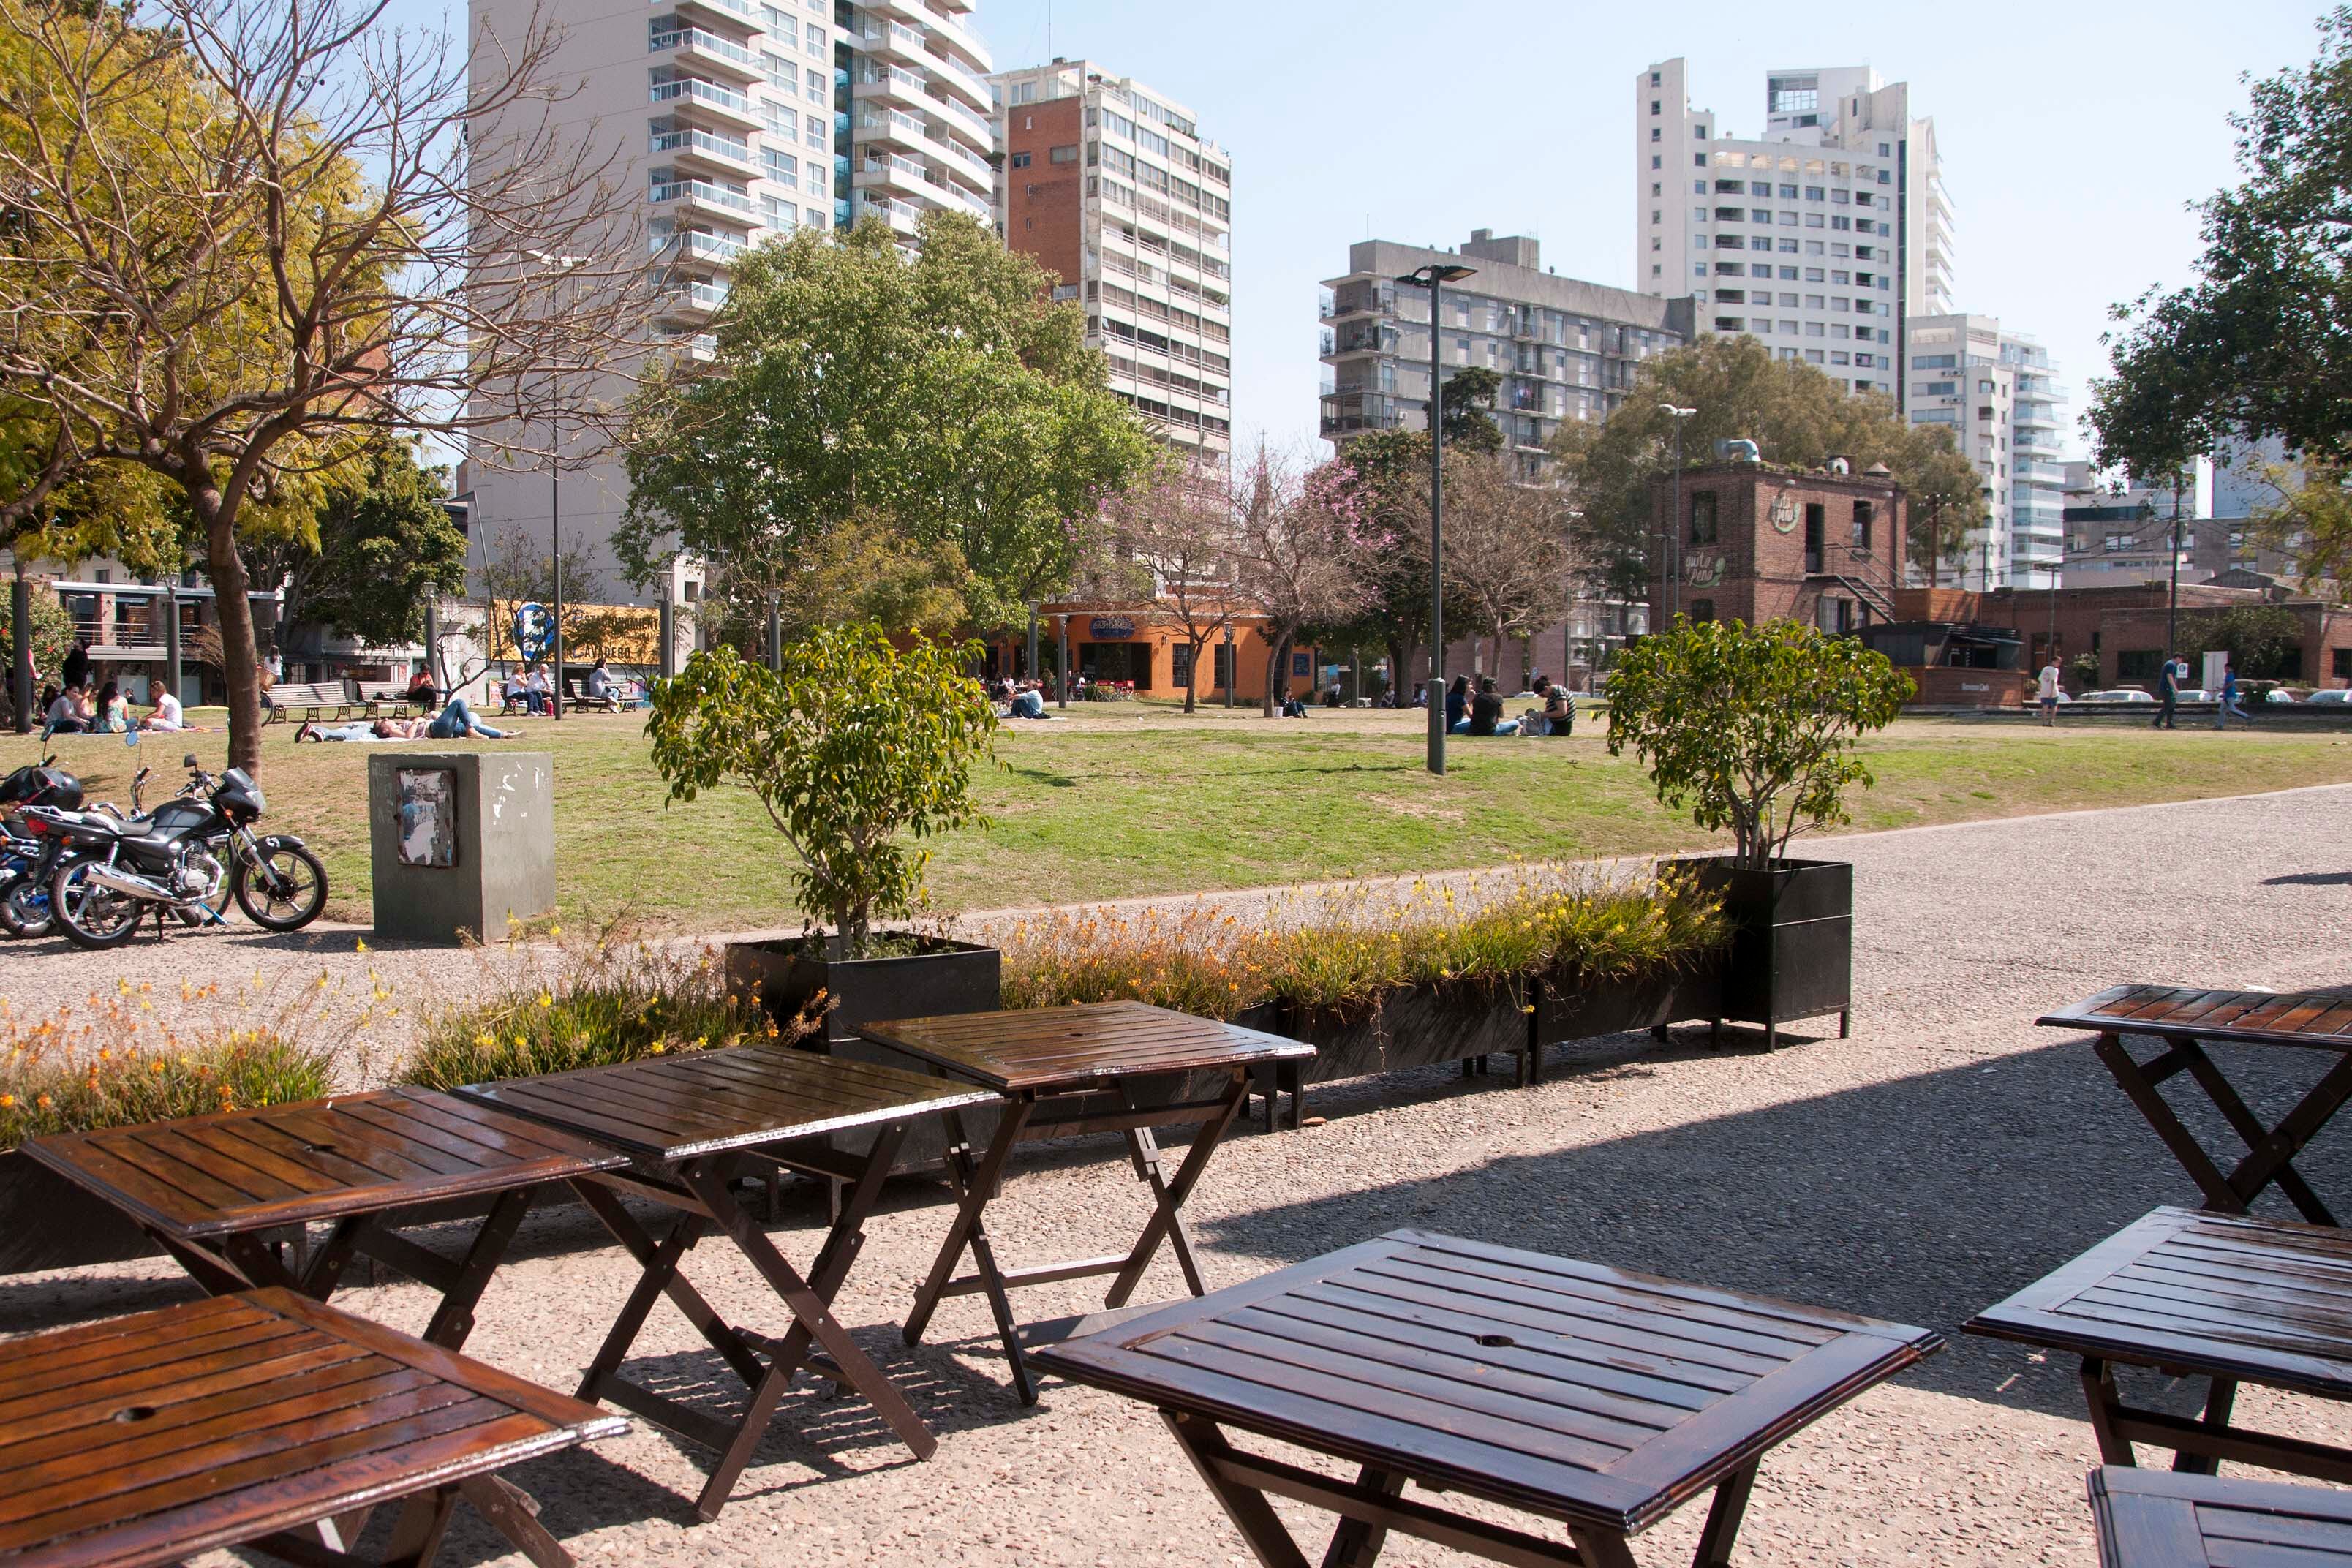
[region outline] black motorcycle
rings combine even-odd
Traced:
[[[231,768],[215,780],[190,755],[183,760],[191,776],[182,792],[150,815],[114,824],[38,806],[25,811],[27,826],[60,838],[65,850],[50,881],[50,904],[58,926],[75,944],[92,949],[116,947],[132,939],[144,914],[156,914],[159,934],[167,915],[195,924],[221,924],[223,886],[254,923],[273,931],[296,931],[318,918],[329,889],[323,864],[291,835],[257,836],[252,827],[267,808],[262,791],[242,769]]]
[[[29,826],[23,813],[37,805],[77,818],[83,813],[84,791],[79,777],[57,766],[55,755],[45,755],[39,763],[18,767],[0,782],[0,931],[20,938],[38,938],[52,930],[49,888],[64,841]],[[108,802],[92,803],[88,811],[121,820],[122,814]],[[148,770],[142,768],[133,781],[133,813]]]

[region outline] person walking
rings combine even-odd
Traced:
[[[2177,729],[2176,715],[2180,682],[2186,669],[2185,661],[2168,658],[2160,668],[2158,697],[2161,706],[2150,727],[2163,729]]]
[[[2060,693],[2060,671],[2055,653],[2053,652],[2047,664],[2040,670],[2038,678],[2038,697],[2045,727],[2054,727]]]

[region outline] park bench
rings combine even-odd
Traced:
[[[581,681],[567,679],[564,684],[567,702],[579,709],[613,712],[620,711],[619,699],[612,696],[591,696],[583,694]]]
[[[414,702],[408,698],[404,685],[397,682],[353,682],[359,700],[367,705],[370,717],[379,716],[383,710],[402,710],[413,707],[423,712],[426,705]]]
[[[279,683],[268,690],[269,707],[264,720],[265,724],[278,721],[315,722],[375,716],[373,707],[360,699],[354,683],[337,681],[315,683]]]

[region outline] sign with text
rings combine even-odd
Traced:
[[[1135,635],[1135,623],[1131,617],[1123,616],[1099,616],[1091,617],[1087,624],[1089,637],[1096,641],[1129,639]]]

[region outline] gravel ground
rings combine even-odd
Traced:
[[[1293,1134],[1234,1136],[1189,1206],[1213,1283],[1227,1283],[1405,1224],[1801,1299],[1937,1328],[1954,1337],[1948,1352],[1817,1424],[1767,1460],[1743,1536],[1743,1563],[2092,1563],[2083,1479],[2095,1457],[2071,1367],[1956,1333],[1958,1322],[2160,1203],[2193,1201],[2193,1190],[2080,1041],[2032,1027],[2033,1015],[2118,981],[2153,979],[2292,988],[2347,981],[2338,942],[2352,854],[2336,847],[2352,788],[2333,788],[1855,837],[1835,847],[1859,867],[1854,1037],[1710,1051],[1699,1031],[1660,1048],[1642,1036],[1566,1049],[1544,1087],[1519,1092],[1436,1069],[1319,1089],[1309,1109],[1328,1122]],[[629,1436],[511,1471],[583,1561],[1241,1564],[1245,1550],[1151,1415],[1114,1397],[1056,1383],[1031,1412],[1013,1405],[978,1300],[946,1303],[925,1347],[902,1347],[894,1327],[946,1221],[937,1186],[895,1184],[839,1308],[943,1439],[935,1459],[917,1467],[858,1404],[797,1390],[719,1521],[690,1522],[702,1454],[640,1423]],[[540,1214],[485,1300],[469,1352],[568,1389],[634,1279],[576,1211]],[[1100,1141],[1032,1152],[990,1216],[1013,1261],[1103,1252],[1131,1237],[1147,1205]],[[184,1298],[188,1288],[161,1261],[0,1281],[0,1330],[17,1331]],[[349,955],[350,932],[303,948],[233,936],[141,950],[129,963],[236,963],[287,950],[300,963],[375,964],[421,982],[457,962],[435,953]],[[731,1408],[716,1358],[665,1308],[642,1339],[635,1371]],[[773,1303],[730,1249],[702,1246],[688,1273],[738,1321],[773,1323]],[[2309,1436],[2352,1442],[2352,1419],[2334,1406],[2250,1390],[2243,1416]],[[337,1298],[359,1312],[415,1331],[430,1310],[422,1289],[388,1283]],[[2271,1110],[2314,1073],[2308,1060],[2261,1060],[2248,1070],[2256,1108]],[[2352,1185],[2346,1121],[2301,1162],[2323,1193]],[[788,1255],[805,1259],[820,1234],[821,1208],[794,1196],[776,1230]],[[1689,1508],[1636,1544],[1644,1561],[1690,1551],[1704,1510]],[[442,1561],[467,1565],[498,1559],[501,1542],[464,1513]],[[1077,1283],[1024,1292],[1024,1310],[1040,1318],[1095,1305]],[[1384,1563],[1453,1563],[1454,1554],[1393,1537]],[[1163,1260],[1144,1294],[1181,1289]]]

